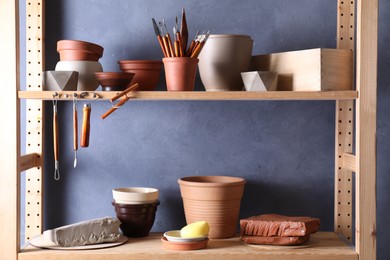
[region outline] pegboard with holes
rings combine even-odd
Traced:
[[[343,154],[350,154],[353,152],[354,128],[354,101],[350,100],[341,100],[336,102],[335,137],[335,199],[334,228],[335,232],[343,235],[348,241],[352,242],[352,236],[353,232],[352,228],[353,218],[353,173],[349,170],[343,167]],[[337,39],[337,48],[355,50],[355,0],[338,0]]]
[[[336,104],[336,133],[335,156],[336,156],[335,165],[335,231],[340,234],[344,235],[347,240],[352,241],[353,199],[353,173],[349,170],[343,167],[343,154],[347,153],[349,154],[353,152],[353,141],[354,119],[354,102],[350,101],[338,101]]]
[[[25,214],[25,239],[28,240],[32,237],[42,233],[42,225],[43,221],[42,216],[42,205],[43,197],[42,193],[43,187],[43,179],[42,159],[44,134],[43,131],[43,102],[39,100],[26,100],[26,153],[28,154],[37,153],[39,162],[39,166],[27,170],[25,175],[26,185]],[[26,3],[26,85],[26,90],[33,91],[42,91],[42,72],[44,69],[44,39],[43,16],[43,0],[28,0]]]

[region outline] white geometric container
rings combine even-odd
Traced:
[[[242,78],[246,91],[276,91],[277,89],[278,74],[276,72],[264,71],[253,71],[249,72],[242,72],[241,74]]]

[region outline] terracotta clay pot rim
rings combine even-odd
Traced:
[[[97,44],[89,42],[77,40],[59,40],[57,43],[57,51],[64,50],[74,50],[90,52],[98,54],[100,56],[102,56],[104,49],[103,47]],[[69,47],[70,44],[73,47]],[[76,47],[73,46],[76,45]]]
[[[178,184],[187,186],[204,187],[214,187],[233,186],[238,186],[242,185],[246,183],[246,180],[242,178],[229,176],[190,176],[186,177],[183,177],[178,180]],[[206,178],[210,181],[201,181],[202,178]],[[214,181],[211,180],[216,180]]]
[[[242,38],[251,39],[251,36],[247,35],[231,34],[211,34],[210,33],[209,38]]]
[[[136,64],[149,63],[158,64],[162,64],[162,61],[158,60],[120,60],[119,59],[118,64]]]

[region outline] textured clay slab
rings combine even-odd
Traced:
[[[320,220],[317,218],[298,216],[293,217],[280,215],[276,214],[267,214],[252,217],[240,220],[240,225],[241,235],[249,236],[270,237],[300,237],[308,235],[316,232],[320,225]]]
[[[276,245],[283,246],[294,245],[298,245],[303,243],[309,240],[310,236],[310,235],[303,236],[297,237],[271,237],[251,236],[246,236],[244,235],[240,237],[242,241],[248,244],[269,245]]]

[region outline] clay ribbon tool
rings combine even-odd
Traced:
[[[55,99],[53,101],[53,137],[54,155],[55,167],[54,174],[54,178],[55,180],[59,180],[60,179],[59,164],[59,131],[58,124],[57,105],[57,99]],[[52,96],[55,98],[58,96],[58,93],[56,93]]]
[[[89,146],[90,130],[90,120],[91,108],[91,104],[89,103],[85,104],[84,103],[83,111],[83,115],[82,128],[80,146],[84,148],[85,148]]]
[[[77,108],[76,99],[78,95],[76,94],[78,93],[74,93],[73,96],[73,137],[74,155],[74,168],[76,168],[77,164],[77,159],[78,141],[78,121]]]
[[[158,40],[161,48],[163,52],[164,56],[164,57],[168,57],[167,52],[165,48],[163,39],[161,35],[161,32],[154,18],[152,18],[153,27]]]
[[[104,119],[114,112],[116,110],[121,106],[125,104],[130,98],[127,94],[135,90],[139,87],[138,83],[136,83],[132,85],[125,90],[114,97],[110,99],[110,101],[111,103],[115,101],[123,96],[123,99],[116,104],[111,106],[113,107],[111,108],[102,115],[101,118]]]
[[[181,42],[183,53],[184,54],[185,50],[186,52],[188,41],[188,28],[186,19],[186,15],[184,7],[182,7],[182,14],[181,27],[180,31],[181,37]]]

